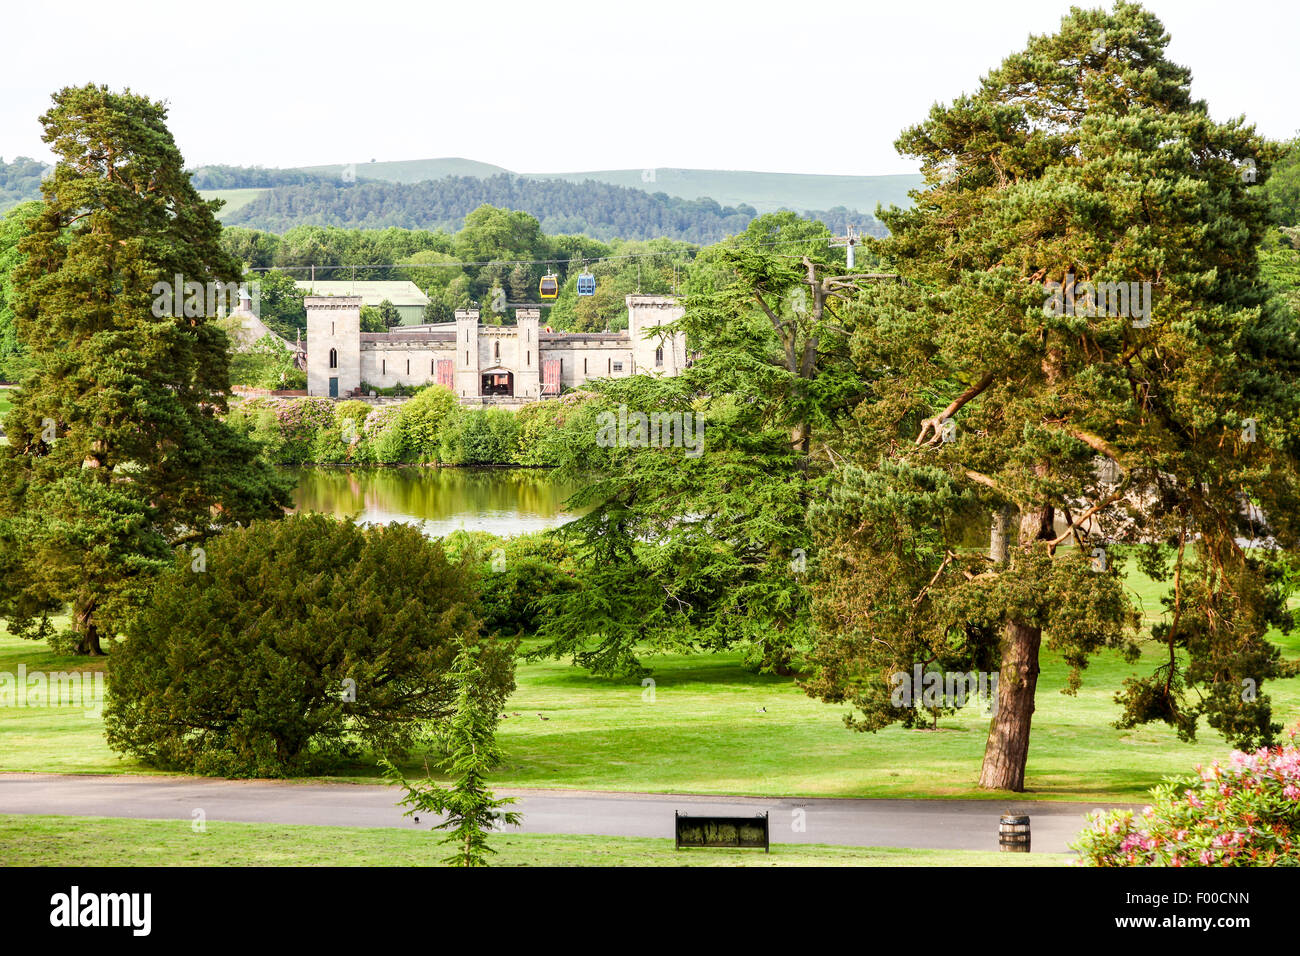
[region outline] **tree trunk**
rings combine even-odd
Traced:
[[[94,618],[97,602],[92,598],[79,597],[74,604],[73,617],[74,629],[80,636],[73,652],[78,655],[104,656],[100,644],[99,630]]]
[[[806,421],[792,425],[790,433],[790,440],[792,448],[798,453],[805,455],[809,453],[811,442],[811,427]]]
[[[1008,504],[993,511],[990,538],[989,557],[996,565],[1004,565],[1009,562],[1011,543],[1012,520],[1014,516],[1014,509]]]
[[[1007,622],[1001,644],[1001,662],[996,709],[992,719],[979,784],[984,789],[1023,791],[1039,666],[1041,629],[1026,622],[1013,620]],[[1019,532],[1019,544],[1025,548],[1051,530],[1054,514],[1052,507],[1022,510]]]
[[[1007,624],[1002,646],[1002,662],[999,677],[996,711],[992,720],[979,782],[981,788],[1002,790],[1023,791],[1036,686],[1039,670],[1038,660],[1042,629],[1014,621]]]

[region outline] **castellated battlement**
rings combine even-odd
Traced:
[[[481,325],[479,309],[456,309],[454,322],[430,326],[398,326],[380,334],[360,332],[361,297],[310,296],[304,300],[307,309],[308,391],[309,395],[345,398],[367,388],[409,387],[437,383],[453,390],[464,403],[516,402],[556,396],[565,388],[577,388],[589,380],[643,373],[677,375],[686,365],[685,336],[679,332],[654,332],[684,315],[684,309],[673,297],[645,295],[627,295],[629,330],[616,333],[568,333],[544,331],[542,309],[530,306],[514,310],[514,325]]]

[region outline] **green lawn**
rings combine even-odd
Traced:
[[[824,704],[806,697],[790,680],[746,672],[735,653],[649,658],[656,684],[652,703],[637,680],[596,678],[559,661],[523,665],[499,735],[506,757],[493,779],[495,785],[515,787],[834,797],[963,797],[1005,799],[975,788],[988,724],[974,712],[940,719],[938,731],[891,728],[873,735],[849,732],[841,722],[846,706]],[[1122,732],[1110,726],[1119,714],[1112,695],[1135,669],[1111,652],[1094,659],[1077,699],[1060,693],[1067,671],[1058,656],[1045,652],[1033,727],[1026,798],[1092,801],[1138,801],[1163,778],[1227,755],[1227,745],[1206,727],[1198,743],[1185,745],[1163,724]],[[57,708],[0,708],[0,770],[148,773],[150,769],[110,751],[102,738],[100,719],[78,707]],[[31,671],[103,667],[103,661],[56,657],[40,645],[0,634],[0,668],[14,673],[20,661]],[[1300,677],[1265,685],[1277,719],[1290,727],[1300,718]],[[342,768],[338,776],[362,782],[379,782],[373,763]],[[1144,581],[1135,590],[1153,614],[1158,610],[1155,585]],[[1300,657],[1300,641],[1292,640],[1282,648],[1287,657]],[[1149,669],[1160,653],[1151,647],[1137,669]],[[418,756],[407,763],[412,772],[422,763]]]
[[[217,216],[220,218],[235,212],[269,190],[262,188],[240,188],[238,189],[210,190],[200,190],[201,197],[206,200],[217,199],[223,199],[226,204]]]
[[[4,418],[8,413],[12,405],[10,394],[11,389],[7,388],[0,388],[0,427],[2,427]],[[7,438],[0,436],[0,444],[7,444]]]
[[[192,832],[190,820],[131,820],[87,817],[0,815],[0,861],[9,866],[310,866],[314,865],[393,866],[437,865],[450,853],[433,831],[208,822],[204,833]],[[502,833],[491,839],[494,866],[1067,866],[1074,858],[1067,854],[1034,854],[781,844],[770,851],[719,849],[675,850],[670,839]]]

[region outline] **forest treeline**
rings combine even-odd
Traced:
[[[702,244],[715,242],[744,230],[757,214],[751,205],[723,206],[708,197],[691,200],[593,181],[538,180],[503,174],[486,178],[455,176],[412,184],[365,182],[351,184],[334,181],[273,188],[225,218],[226,223],[282,232],[299,225],[330,225],[351,228],[459,229],[469,213],[483,204],[525,211],[537,218],[546,234],[581,234],[600,239],[649,239],[663,237]],[[829,211],[805,213],[807,218],[821,220],[836,229],[851,221],[864,230],[880,236],[884,230],[869,214],[841,208]]]
[[[272,188],[288,186],[321,185],[333,183],[338,178],[299,169],[292,169],[212,165],[197,168],[191,172],[193,186],[200,190],[217,190],[251,188]]]

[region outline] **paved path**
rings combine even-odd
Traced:
[[[950,849],[997,850],[999,815],[1005,812],[1027,812],[1030,816],[1034,851],[1062,853],[1084,824],[1083,815],[1094,808],[1115,805],[957,800],[886,800],[704,796],[548,790],[498,790],[498,795],[519,797],[515,808],[524,814],[523,832],[659,837],[672,838],[674,810],[695,814],[721,813],[743,815],[770,811],[772,842]],[[190,820],[199,808],[208,820],[363,827],[428,828],[432,821],[423,815],[419,824],[403,816],[392,787],[331,783],[295,783],[120,775],[108,776],[4,773],[0,775],[0,813],[73,815]],[[805,823],[802,832],[794,828],[799,819]]]

